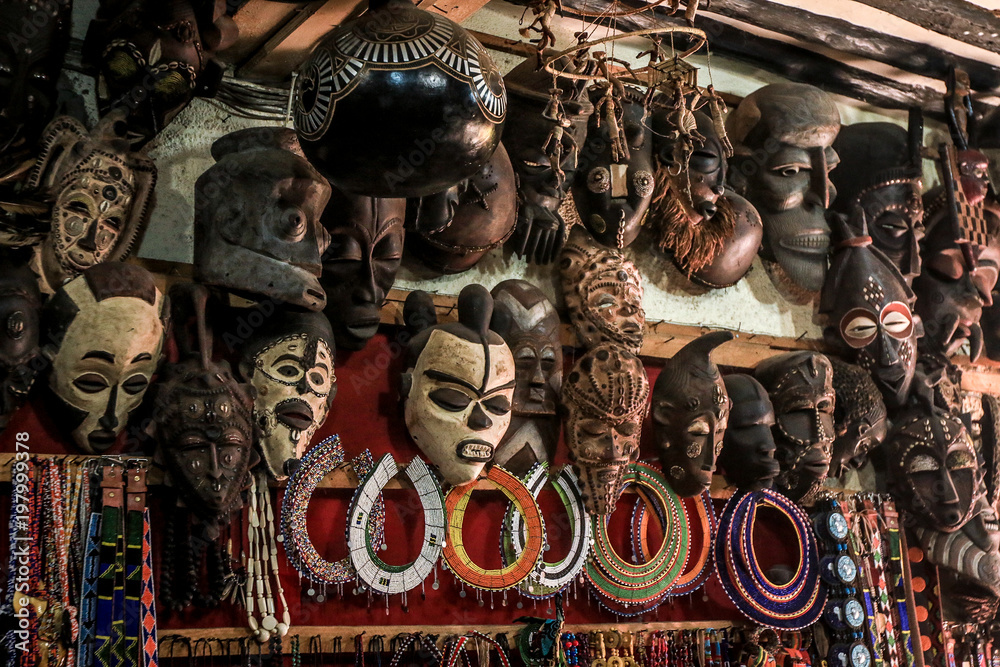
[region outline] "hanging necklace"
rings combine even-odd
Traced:
[[[443,493],[433,473],[420,458],[414,458],[404,470],[420,499],[424,515],[424,538],[420,553],[414,561],[402,566],[388,565],[378,557],[372,542],[371,519],[380,506],[381,493],[387,483],[401,471],[391,454],[385,454],[360,484],[351,502],[347,532],[347,542],[352,564],[360,580],[373,591],[386,595],[403,594],[421,584],[436,565],[445,541],[446,527]]]
[[[254,477],[254,484],[250,494],[250,505],[248,513],[248,543],[247,578],[245,601],[248,624],[258,643],[262,644],[273,638],[286,635],[291,624],[290,615],[279,574],[274,514],[265,473],[256,473]],[[274,582],[281,608],[280,622],[271,586],[272,577]],[[259,621],[254,615],[254,602],[261,617]]]
[[[564,507],[569,519],[569,530],[572,537],[568,553],[562,560],[552,563],[543,561],[539,570],[531,572],[526,580],[519,585],[520,592],[530,599],[543,599],[553,596],[571,583],[582,570],[590,553],[592,538],[591,524],[587,515],[578,479],[570,466],[564,466],[551,481]],[[514,562],[523,554],[526,540],[523,517],[512,504],[508,509],[504,523],[507,529],[503,531],[502,548],[503,562],[507,564]],[[540,463],[533,466],[524,479],[525,486],[536,500],[549,477],[547,464]]]
[[[700,530],[701,545],[698,551],[689,554],[687,566],[667,592],[667,596],[681,596],[690,594],[702,587],[714,572],[712,547],[718,526],[718,521],[709,492],[705,491],[700,496],[682,499],[685,514],[688,518],[689,530],[694,531],[695,517]],[[665,521],[665,512],[653,498],[649,498],[647,502],[636,503],[632,523],[632,535],[633,549],[636,559],[650,560],[652,556],[649,546],[648,524],[650,519],[649,509],[653,508],[662,528]]]

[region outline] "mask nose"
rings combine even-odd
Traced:
[[[468,420],[468,426],[472,429],[478,431],[485,430],[492,426],[492,421],[482,408],[480,404],[476,403],[473,408]]]
[[[532,375],[530,381],[531,386],[537,388],[545,385],[546,379],[542,369],[540,361],[536,361],[533,374]]]
[[[99,225],[95,221],[91,221],[87,233],[77,244],[80,248],[89,252],[93,252],[97,250],[96,237]]]
[[[879,332],[879,343],[878,358],[880,366],[885,367],[891,367],[899,364],[899,357],[888,333],[880,327]]]
[[[828,177],[826,154],[823,148],[816,148],[813,153],[810,181],[810,187],[805,199],[806,205],[818,206],[824,209],[828,208],[831,200],[835,193]]]
[[[114,385],[111,389],[106,409],[104,415],[98,420],[98,424],[105,430],[112,431],[117,427],[119,423],[116,415],[117,401],[118,385]]]
[[[379,305],[376,296],[378,290],[375,279],[374,272],[374,266],[369,256],[363,263],[357,286],[353,292],[354,300],[356,304],[375,304]]]
[[[218,453],[216,448],[214,445],[210,447],[210,464],[206,472],[208,477],[214,480],[219,480],[223,474],[218,460]]]
[[[706,201],[699,204],[697,208],[700,214],[707,220],[712,218],[717,212],[718,208],[716,204],[710,201]]]

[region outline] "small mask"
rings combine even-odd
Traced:
[[[329,322],[323,313],[302,312],[281,308],[274,312],[244,345],[241,353],[240,374],[255,388],[254,413],[263,460],[269,475],[282,480],[293,473],[317,430],[325,421],[337,389],[334,368],[334,340]]]
[[[23,404],[40,368],[39,343],[41,296],[37,286],[37,279],[23,260],[11,251],[0,251],[0,434],[5,429],[12,413]]]
[[[775,411],[775,425],[772,429],[776,446],[775,455],[781,470],[776,481],[777,490],[800,504],[808,504],[821,488],[828,475],[835,432],[833,418],[835,406],[835,396],[832,384],[833,368],[826,356],[815,352],[801,351],[775,356],[760,363],[755,370],[754,376],[768,392]]]
[[[133,412],[140,404],[160,360],[164,334],[164,299],[147,270],[130,264],[106,263],[91,267],[62,286],[44,307],[44,322],[48,341],[42,351],[52,364],[49,385],[61,424],[67,429],[78,446],[87,453],[102,453],[112,446]]]
[[[95,264],[122,260],[129,254],[146,221],[157,174],[154,162],[144,155],[133,151],[115,129],[125,117],[125,111],[118,109],[102,119],[91,133],[80,122],[68,116],[59,117],[47,126],[41,141],[42,150],[27,185],[53,201],[51,216],[51,231],[42,243],[39,262],[43,280],[50,291]]]
[[[388,292],[392,287],[402,258],[405,233],[404,224],[406,199],[383,199],[347,194],[335,189],[322,221],[330,237],[330,244],[323,256],[323,272],[321,280],[327,295],[326,313],[332,325],[337,346],[342,349],[359,350],[376,334],[379,325],[381,308]]]
[[[643,290],[640,275],[634,264],[617,251],[599,245],[582,229],[574,228],[566,245],[562,250],[560,262],[560,277],[566,307],[580,342],[584,347],[591,348],[603,342],[617,343],[637,355],[642,346],[645,315],[642,305]]]
[[[641,426],[647,411],[649,384],[644,367],[637,357],[619,346],[605,343],[588,350],[577,362],[563,384],[562,401],[565,412],[565,438],[576,473],[580,481],[585,505],[589,513],[596,515],[613,514],[627,468],[638,457]]]
[[[836,397],[834,418],[836,434],[832,449],[832,457],[829,477],[839,477],[849,468],[859,469],[863,466],[869,452],[884,440],[889,427],[886,409],[882,396],[868,371],[861,367],[845,363],[835,358],[830,358],[833,369],[833,385]]]
[[[642,96],[636,89],[626,89],[626,96],[616,102],[621,111],[618,127],[623,131],[627,149],[624,155],[615,155],[611,132],[615,131],[600,113],[592,114],[588,124],[587,139],[582,151],[573,188],[573,199],[582,222],[599,243],[620,250],[631,244],[638,235],[647,213],[655,187],[652,160],[653,143],[646,127],[646,110],[642,102]],[[606,88],[592,87],[590,94],[592,103],[597,103],[605,94]]]
[[[11,0],[0,4],[0,25],[4,26],[0,40],[0,108],[0,174],[12,165],[7,160],[32,150],[46,123],[51,119],[56,106],[56,87],[69,39],[71,0],[44,2],[34,2],[27,0]]]
[[[829,244],[829,228],[826,221],[826,210],[837,194],[827,174],[840,161],[832,145],[840,127],[839,113],[831,97],[819,89],[806,84],[785,83],[768,85],[747,96],[727,118],[726,129],[736,151],[729,164],[729,182],[739,194],[747,198],[760,213],[764,227],[764,243],[760,254],[766,260],[777,263],[786,276],[801,289],[815,293],[822,287]]]
[[[885,254],[909,284],[920,272],[919,242],[924,238],[924,210],[922,198],[922,159],[920,155],[922,140],[922,123],[912,116],[910,131],[891,123],[859,123],[842,128],[833,145],[841,159],[840,167],[831,173],[831,179],[839,194],[831,209],[846,216],[852,222],[860,222],[859,211],[863,214],[873,246]],[[855,233],[861,233],[860,226],[855,226]]]
[[[198,178],[195,188],[195,278],[205,283],[255,295],[268,297],[315,311],[322,310],[326,303],[326,296],[318,279],[321,274],[321,256],[331,240],[319,220],[331,192],[329,184],[305,159],[291,130],[279,128],[254,128],[230,133],[213,143],[212,153],[217,162]]]
[[[171,294],[173,305],[173,330],[181,358],[176,362],[164,364],[162,379],[156,385],[155,435],[157,442],[157,456],[169,472],[169,481],[192,512],[209,524],[223,523],[231,511],[241,506],[240,493],[250,485],[249,471],[259,460],[254,450],[253,405],[254,390],[251,384],[237,382],[227,361],[212,361],[211,333],[206,326],[207,289],[195,283],[175,287]],[[193,336],[189,333],[191,318],[195,321],[197,334]]]
[[[167,3],[145,0],[114,2],[103,0],[96,19],[91,22],[84,45],[84,59],[99,70],[98,102],[102,114],[117,108],[128,109],[129,142],[136,146],[144,144],[161,132],[190,102],[194,95],[212,97],[222,77],[223,66],[213,58],[215,54],[233,44],[238,36],[238,29],[232,18],[226,15],[226,3],[221,0],[202,2],[179,0]]]
[[[722,449],[716,460],[727,482],[742,490],[759,490],[771,487],[780,470],[778,462],[774,457],[775,445],[772,429],[775,423],[774,409],[765,389],[752,376],[743,374],[731,374],[724,377],[724,384],[732,405],[724,436]]]
[[[891,488],[902,509],[929,528],[942,532],[950,533],[959,530],[971,518],[982,491],[982,474],[972,442],[962,422],[945,411],[935,408],[929,413],[923,408],[904,413],[895,420],[896,424],[885,440]]]
[[[734,337],[730,331],[720,331],[704,335],[687,344],[668,361],[658,377],[653,389],[652,414],[656,442],[663,471],[674,490],[680,497],[695,497],[709,489],[729,417],[731,405],[721,374],[710,358],[711,351]]]
[[[516,180],[506,149],[501,144],[487,163],[474,175],[440,193],[409,201],[406,225],[417,233],[411,238],[413,255],[430,268],[445,274],[458,273],[469,269],[490,251],[504,243],[513,232],[516,220]]]
[[[523,280],[508,280],[500,283],[491,291],[495,303],[490,327],[504,338],[514,358],[516,380],[512,401],[512,421],[496,456],[496,462],[511,471],[527,471],[533,463],[551,461],[557,445],[561,423],[557,410],[563,377],[563,361],[559,316],[550,301],[537,287]]]
[[[921,320],[912,313],[915,297],[893,262],[873,245],[862,221],[858,235],[844,224],[840,232],[845,238],[837,243],[821,296],[819,311],[827,320],[824,339],[843,357],[869,371],[888,405],[896,409],[906,402],[915,372],[917,340],[922,334]]]
[[[415,335],[408,346],[407,370],[403,375],[402,391],[405,421],[409,434],[421,450],[438,468],[445,481],[453,486],[476,480],[485,465],[491,461],[511,421],[511,405],[515,384],[514,360],[507,345],[499,335],[488,328],[493,308],[493,299],[481,285],[467,285],[460,294],[458,304],[459,322],[429,326]],[[407,300],[423,298],[424,293],[414,292]]]

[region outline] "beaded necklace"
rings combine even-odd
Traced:
[[[275,534],[275,520],[265,473],[259,471],[254,477],[254,484],[251,490],[247,529],[249,549],[247,565],[247,581],[245,591],[245,602],[248,625],[257,640],[261,645],[271,639],[284,636],[288,633],[291,623],[289,611],[280,579],[277,556],[277,542]],[[274,582],[281,608],[280,622],[271,586],[272,577]],[[259,622],[254,615],[254,601],[261,616]]]
[[[682,499],[690,530],[695,530],[692,515],[696,518],[702,539],[701,547],[693,560],[689,554],[686,568],[667,592],[667,596],[679,596],[691,594],[705,584],[714,570],[712,546],[714,542],[717,529],[718,521],[709,492],[705,491],[700,496]],[[637,559],[650,560],[649,537],[648,531],[650,516],[648,509],[652,506],[662,526],[664,522],[665,513],[656,502],[647,502],[636,503],[632,523],[632,539],[634,555]]]

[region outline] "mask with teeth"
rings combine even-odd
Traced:
[[[537,287],[523,280],[508,280],[500,283],[491,291],[495,303],[490,327],[504,338],[514,358],[516,381],[513,395],[511,424],[497,452],[496,461],[507,469],[519,474],[526,472],[533,463],[551,461],[555,452],[561,424],[557,410],[563,377],[563,360],[559,317],[551,302]]]
[[[833,444],[830,477],[838,477],[849,468],[861,468],[869,452],[883,441],[889,428],[885,403],[869,372],[858,366],[830,357],[833,368],[833,385],[836,397],[834,420],[836,431],[836,438]]]
[[[18,257],[15,252],[6,249],[0,252],[0,434],[4,430],[12,413],[23,404],[42,364],[39,354],[41,295],[38,289],[36,276],[28,267],[23,257]]]
[[[607,515],[613,512],[622,489],[622,481],[627,468],[638,457],[641,427],[648,408],[649,384],[644,367],[635,355],[616,345],[604,343],[587,351],[576,363],[564,382],[561,400],[565,411],[565,435],[574,469],[580,481],[585,505],[590,514]]]
[[[241,506],[241,492],[250,485],[250,469],[259,462],[253,447],[255,434],[253,420],[253,387],[248,383],[240,383],[234,376],[227,361],[212,361],[212,336],[206,322],[208,291],[198,284],[177,285],[171,292],[173,333],[180,355],[179,361],[165,364],[162,378],[155,387],[155,435],[157,443],[157,459],[167,470],[169,483],[192,512],[209,525],[222,524],[233,510]]]
[[[646,127],[646,111],[639,91],[627,87],[625,97],[616,101],[621,110],[620,129],[624,131],[627,154],[614,157],[611,132],[615,130],[596,113],[591,116],[573,187],[573,199],[582,222],[599,243],[620,250],[632,243],[638,235],[650,204],[655,186],[652,162],[653,143]],[[591,87],[590,92],[591,103],[597,103],[605,94],[606,88]]]
[[[132,151],[117,130],[126,113],[121,109],[110,112],[90,133],[79,121],[67,116],[58,117],[46,128],[41,141],[41,152],[27,184],[52,201],[51,230],[42,244],[39,263],[42,278],[50,293],[66,280],[97,263],[123,260],[128,255],[145,222],[156,179],[156,165],[143,154]]]
[[[826,319],[825,338],[827,343],[844,358],[863,367],[871,374],[887,405],[893,408],[901,407],[909,396],[916,365],[917,340],[924,334],[921,321],[913,312],[915,297],[893,262],[873,245],[862,221],[856,228],[841,224],[840,234],[843,240],[838,240],[821,296],[819,311]]]
[[[723,446],[716,460],[727,482],[740,489],[758,490],[771,487],[774,479],[779,474],[779,466],[774,457],[775,446],[772,428],[775,423],[774,409],[764,388],[752,376],[744,374],[731,374],[724,377],[725,388],[732,405],[723,441]]]
[[[258,441],[267,473],[280,480],[293,473],[317,430],[325,421],[336,392],[336,378],[334,372],[334,341],[329,322],[323,313],[301,312],[279,307],[247,340],[241,352],[240,373],[255,388],[254,415],[259,434]]]
[[[729,181],[738,194],[745,197],[756,207],[763,221],[764,237],[761,255],[765,260],[777,263],[783,273],[801,289],[815,293],[823,286],[830,232],[826,219],[826,211],[837,192],[827,176],[840,160],[832,145],[840,127],[840,116],[832,98],[820,89],[806,84],[783,83],[768,85],[747,96],[727,118],[726,128],[735,152],[729,163]]]
[[[717,457],[722,447],[731,406],[721,374],[710,356],[711,350],[735,337],[730,331],[720,331],[707,334],[689,343],[668,360],[657,379],[652,392],[652,415],[655,436],[662,468],[673,489],[682,497],[694,497],[709,489]]]
[[[327,296],[326,313],[332,326],[337,346],[342,349],[359,350],[376,334],[379,325],[381,309],[387,293],[391,289],[401,262],[405,236],[404,223],[406,208],[406,199],[382,199],[350,194],[335,189],[321,221],[330,236],[330,243],[323,255],[323,271],[321,280]]]
[[[515,384],[515,366],[510,350],[498,333],[488,330],[493,308],[493,298],[482,285],[467,285],[460,294],[458,301],[459,322],[432,325],[419,330],[408,344],[406,370],[403,374],[401,391],[407,430],[420,449],[438,468],[441,475],[448,484],[457,485],[475,481],[486,464],[491,462],[511,420],[511,405]],[[430,295],[417,291],[408,296],[407,313],[421,305],[425,307]],[[406,320],[412,325],[414,319],[407,315]]]
[[[491,250],[501,245],[512,234],[516,220],[516,181],[508,154],[501,143],[487,163],[473,176],[440,193],[409,201],[407,212],[407,226],[417,233],[411,239],[413,255],[430,268],[448,274],[461,272],[469,269]]]
[[[321,274],[321,256],[331,240],[320,222],[320,217],[330,197],[330,186],[302,155],[293,130],[280,128],[255,128],[231,133],[217,140],[211,148],[216,163],[198,178],[195,188],[194,278],[206,284],[222,286],[235,291],[282,301],[314,311],[322,310],[326,303],[326,296],[318,279]]]
[[[831,207],[833,211],[847,216],[857,234],[870,234],[873,247],[882,252],[899,271],[909,285],[920,272],[919,245],[924,236],[924,209],[922,199],[922,160],[920,153],[923,125],[914,114],[910,122],[910,131],[892,123],[859,123],[842,128],[833,146],[842,160],[840,166],[830,174],[839,195]],[[862,218],[867,222],[867,231],[862,232],[860,225]]]
[[[41,351],[52,363],[49,385],[55,404],[54,412],[81,450],[90,453],[102,453],[108,450],[125,427],[132,412],[139,407],[160,360],[164,335],[165,301],[148,271],[134,265],[116,262],[94,265],[60,287],[44,308],[44,318],[47,340]]]
[[[809,351],[798,351],[775,356],[760,363],[755,370],[754,376],[768,392],[775,410],[775,424],[772,430],[776,447],[775,456],[781,469],[775,483],[777,490],[800,504],[810,504],[822,487],[830,467],[832,445],[835,434],[834,424],[835,396],[832,383],[833,369],[826,355]]]
[[[604,342],[620,345],[637,355],[642,346],[645,315],[642,306],[643,289],[640,275],[634,264],[621,253],[597,244],[586,231],[575,226],[561,254],[560,265],[560,277],[566,307],[580,342],[584,347],[590,348]]]

